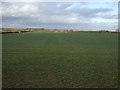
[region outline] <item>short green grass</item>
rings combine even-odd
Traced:
[[[3,88],[90,88],[114,88],[118,86],[117,80],[118,81],[117,75],[118,77],[118,68],[117,70],[118,64],[118,36],[117,34],[109,33],[22,33],[20,34],[3,34],[3,61],[2,59],[3,75]]]

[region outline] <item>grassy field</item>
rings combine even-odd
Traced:
[[[106,88],[113,88],[117,87],[118,75],[118,69],[117,71],[118,65],[118,35],[113,33],[49,33],[45,32],[47,33],[31,33],[9,34],[4,34],[3,37],[3,58],[2,62],[3,78],[3,88],[21,88],[19,87],[26,88],[79,88]]]

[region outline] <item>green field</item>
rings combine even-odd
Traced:
[[[26,88],[90,88],[114,88],[118,86],[117,84],[118,78],[118,34],[114,33],[47,33],[49,32],[43,33],[34,33],[28,32],[30,33],[10,34],[3,34],[3,49],[2,53],[3,53],[2,67],[3,73],[2,71],[3,88],[21,88],[19,87]]]

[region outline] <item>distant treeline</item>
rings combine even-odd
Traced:
[[[119,33],[119,31],[115,31],[103,30],[89,31],[75,30],[71,30],[57,29],[52,29],[38,28],[27,28],[23,29],[15,28],[2,28],[2,32],[1,30],[0,33],[4,34],[7,33],[18,33],[31,32],[105,32],[110,33],[108,32],[113,33]]]

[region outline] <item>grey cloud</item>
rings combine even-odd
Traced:
[[[11,5],[11,8],[9,4],[7,7],[8,7],[6,10],[6,14],[4,15],[8,15],[10,16],[12,14],[16,14],[18,16],[27,16],[32,15],[36,16],[36,15],[40,16],[41,14],[41,17],[48,16],[48,17],[51,16],[57,16],[55,15],[60,16],[69,16],[71,14],[75,14],[79,16],[82,16],[86,18],[90,18],[95,17],[97,13],[104,13],[112,11],[112,9],[108,8],[102,8],[104,9],[99,8],[95,9],[87,8],[82,8],[78,7],[77,9],[73,7],[74,8],[66,9],[69,7],[73,6],[73,3],[44,3],[34,4],[34,3],[31,5],[35,7],[26,7],[25,7],[24,4],[22,5],[20,2],[19,4],[17,3],[19,7],[17,7],[19,10],[18,10],[14,8],[16,6],[12,7]],[[10,9],[10,8],[14,10],[14,12],[11,10],[12,11],[7,11],[7,9]],[[23,12],[20,8],[23,6],[24,7],[23,10],[24,8]],[[6,6],[5,4],[3,7]],[[37,8],[38,10],[35,9]],[[26,8],[26,11],[25,10],[25,9]],[[35,10],[37,11],[34,11]]]
[[[106,19],[118,19],[118,15],[116,14],[110,13],[112,14],[105,13],[101,13],[103,14],[97,14],[96,17],[98,17]]]
[[[4,12],[5,12],[3,18],[3,23],[4,26],[8,24],[15,26],[28,27],[38,27],[55,28],[78,29],[89,29],[91,26],[91,29],[99,28],[94,26],[94,28],[92,27],[91,20],[92,18],[96,18],[100,17],[106,19],[116,18],[115,14],[110,16],[109,13],[113,11],[113,9],[109,7],[107,8],[91,8],[83,7],[85,6],[81,3],[78,3],[77,6],[81,5],[81,7],[76,7],[76,4],[74,3],[5,3],[3,4]],[[16,8],[16,9],[14,8],[15,6]],[[86,5],[88,4],[87,2]]]
[[[102,8],[104,9],[99,8],[95,9],[87,8],[79,8],[78,10],[74,11],[72,12],[74,12],[81,16],[81,15],[88,18],[96,17],[96,14],[99,13],[104,13],[112,11],[112,9],[108,8]]]

